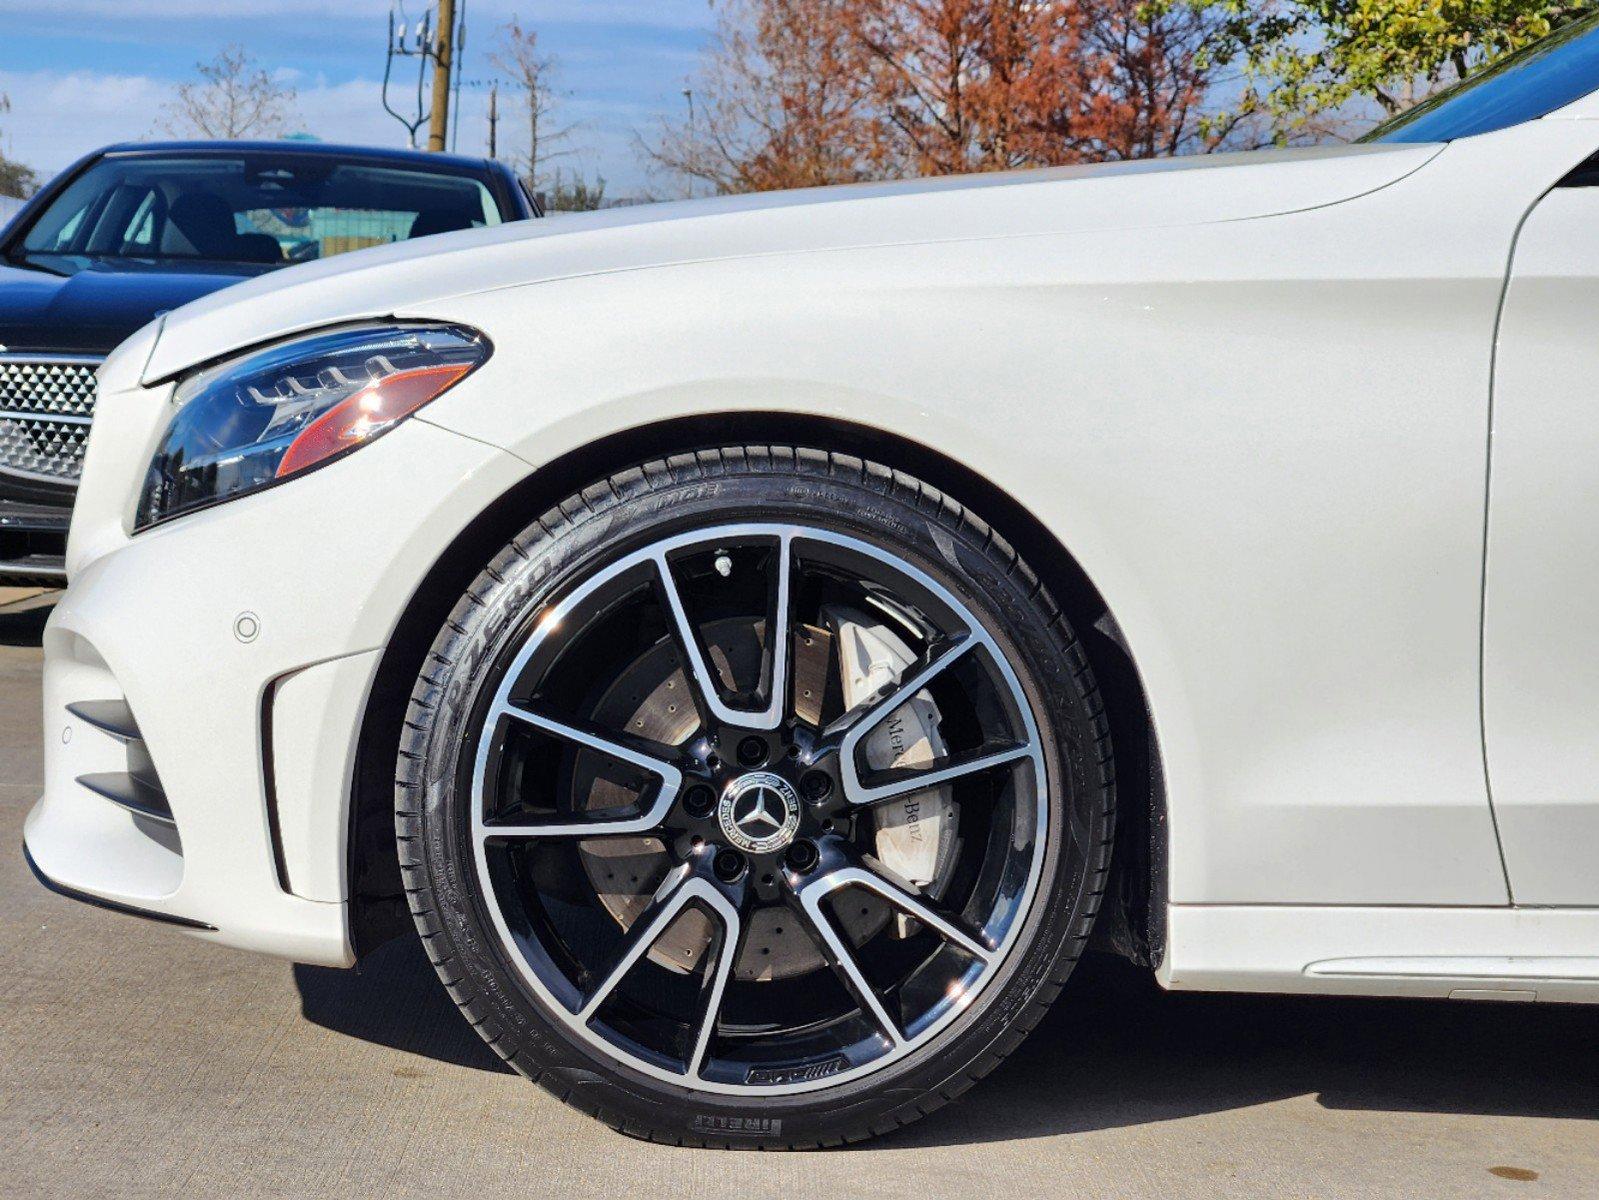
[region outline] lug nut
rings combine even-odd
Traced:
[[[754,736],[749,736],[740,741],[737,748],[737,755],[741,764],[747,767],[757,766],[766,760],[767,748],[763,740]]]
[[[711,788],[703,784],[695,784],[688,789],[683,800],[684,809],[691,817],[702,818],[707,816],[715,809],[716,797]]]
[[[789,867],[797,873],[806,873],[815,868],[819,860],[819,853],[814,843],[807,840],[801,840],[794,843],[787,852],[786,860]]]
[[[733,883],[743,875],[746,865],[743,856],[734,850],[725,848],[717,853],[713,861],[713,871],[724,883]]]
[[[813,803],[818,803],[826,799],[831,793],[833,789],[833,781],[827,773],[822,771],[810,771],[803,776],[800,784],[803,795]]]

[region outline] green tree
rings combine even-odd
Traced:
[[[1539,39],[1596,6],[1591,2],[1552,3],[1547,0],[1269,0],[1264,4],[1242,0],[1155,0],[1157,7],[1187,6],[1227,14],[1227,31],[1214,52],[1237,60],[1243,80],[1237,100],[1211,120],[1228,120],[1245,113],[1268,121],[1278,142],[1314,139],[1373,104],[1385,115],[1397,114],[1507,53]]]
[[[36,173],[30,168],[0,152],[0,196],[27,199],[38,187],[40,182]],[[0,115],[10,110],[9,98],[0,92]]]
[[[569,176],[558,169],[554,173],[552,186],[547,196],[548,208],[554,212],[573,212],[597,210],[604,207],[606,184],[604,176],[596,176],[592,182],[583,173],[575,172]]]

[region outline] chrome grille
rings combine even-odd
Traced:
[[[79,475],[95,402],[95,372],[101,360],[84,356],[0,355],[0,472],[52,480],[75,481]]]

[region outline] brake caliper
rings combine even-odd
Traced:
[[[922,887],[940,880],[955,848],[959,811],[947,784],[917,791],[873,807],[877,857],[889,870]],[[829,604],[821,613],[834,635],[840,668],[842,697],[846,709],[852,709],[880,691],[895,686],[916,658],[892,628],[858,609]],[[924,688],[883,719],[864,741],[865,766],[871,771],[929,768],[947,752],[940,728],[942,716],[931,694]],[[900,917],[900,934],[908,933],[908,922]]]

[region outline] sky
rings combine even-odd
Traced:
[[[161,110],[175,84],[193,77],[195,65],[231,43],[242,43],[271,74],[296,89],[299,126],[322,139],[404,147],[406,131],[380,104],[389,11],[401,9],[414,22],[428,0],[165,0],[0,0],[0,93],[10,96],[11,112],[0,115],[0,149],[48,177],[87,151],[111,142],[160,136]],[[637,146],[637,134],[649,135],[663,114],[678,117],[686,104],[683,94],[715,19],[707,0],[464,0],[468,25],[463,76],[470,85],[494,74],[489,59],[503,22],[512,15],[539,32],[541,48],[556,59],[561,124],[576,124],[563,166],[606,178],[608,197],[637,195],[659,186]],[[487,152],[486,87],[462,87],[456,147],[461,154]],[[501,91],[500,156],[518,147],[519,116]],[[396,69],[396,79],[408,77],[414,106],[416,59]],[[402,86],[390,94],[396,108],[404,109]]]

